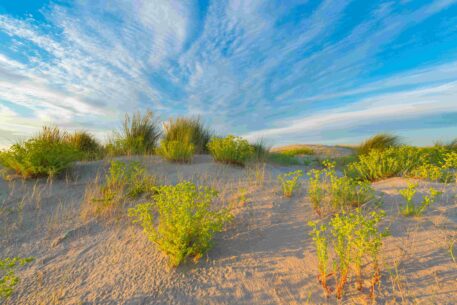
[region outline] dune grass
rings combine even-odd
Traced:
[[[66,134],[63,139],[72,146],[76,149],[81,152],[81,160],[93,160],[102,159],[104,156],[104,148],[93,135],[86,131],[76,131],[72,133]]]
[[[373,136],[363,142],[357,147],[357,151],[359,155],[364,155],[368,153],[373,150],[384,150],[391,147],[397,147],[401,145],[399,137],[391,134],[382,133]]]
[[[158,149],[157,148],[157,153],[164,158],[169,161],[176,162],[187,163],[191,162],[195,151],[194,144],[185,141],[169,140],[162,140],[160,145]]]
[[[199,118],[191,118],[179,117],[181,118],[171,119],[166,123],[165,122],[164,127],[163,142],[170,142],[175,141],[188,143],[192,145],[196,154],[209,152],[208,151],[207,145],[213,133],[207,128],[204,125]]]

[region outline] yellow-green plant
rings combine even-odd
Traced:
[[[280,181],[283,194],[286,197],[292,197],[294,190],[297,188],[298,184],[298,179],[303,176],[303,171],[301,170],[296,170],[296,171],[285,173],[278,176],[278,180]]]
[[[214,234],[221,231],[227,221],[231,220],[232,216],[227,209],[212,209],[211,204],[217,196],[217,192],[209,187],[197,186],[190,182],[185,181],[174,185],[161,186],[156,188],[156,193],[153,197],[154,202],[140,204],[129,210],[129,214],[135,222],[140,224],[149,240],[156,244],[161,250],[169,256],[171,266],[177,266],[188,258],[192,258],[197,261],[211,248]]]
[[[363,155],[368,153],[373,150],[384,150],[391,147],[398,147],[400,144],[400,140],[398,136],[387,134],[381,133],[383,134],[379,134],[375,135],[361,143],[359,147],[357,149],[358,154]]]
[[[332,274],[329,271],[329,264],[328,241],[326,236],[327,226],[323,225],[318,226],[316,222],[309,222],[309,224],[313,229],[310,234],[314,242],[316,249],[316,253],[318,260],[318,266],[319,274],[318,278],[324,290],[324,293],[328,296],[330,295],[331,291],[327,283],[327,278]]]
[[[191,162],[194,154],[194,145],[186,141],[169,141],[163,140],[160,145],[157,151],[159,155],[160,155],[169,161],[176,162],[180,162],[187,163]]]
[[[163,141],[167,142],[176,141],[189,143],[193,146],[196,153],[203,153],[207,152],[207,145],[211,137],[212,132],[207,128],[203,124],[198,117],[192,118],[180,117],[175,119],[171,119],[164,124],[164,130]]]
[[[33,257],[24,258],[16,257],[10,258],[0,259],[0,300],[10,297],[13,292],[15,287],[19,281],[19,277],[15,274],[15,270],[18,266],[22,266],[33,261]]]
[[[409,183],[406,189],[399,190],[400,195],[403,197],[407,204],[403,206],[400,211],[402,215],[407,216],[421,216],[426,209],[435,201],[437,196],[442,193],[433,188],[429,188],[429,195],[424,196],[418,207],[414,203],[414,197],[417,191],[417,186],[419,185],[413,183]]]
[[[85,131],[74,131],[76,132],[66,134],[63,138],[65,142],[72,146],[81,153],[81,160],[96,160],[104,157],[104,151],[102,146],[93,135]]]
[[[254,154],[254,148],[250,145],[248,141],[240,137],[236,137],[232,135],[230,135],[224,138],[212,137],[208,144],[208,148],[215,161],[225,163],[241,165],[243,166]]]

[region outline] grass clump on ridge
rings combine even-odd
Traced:
[[[95,160],[103,158],[104,154],[104,150],[102,146],[93,135],[85,131],[76,131],[69,134],[64,135],[64,141],[70,144],[76,149],[82,153],[81,159],[86,160]]]
[[[215,161],[230,164],[235,164],[239,165],[244,166],[247,161],[253,157],[254,153],[254,149],[248,142],[248,141],[240,137],[230,135],[224,138],[213,137],[208,144],[208,148]]]
[[[389,134],[378,134],[361,143],[359,147],[357,149],[358,154],[360,155],[364,155],[369,153],[370,151],[375,150],[384,150],[391,147],[397,147],[401,144],[398,136],[393,135]]]
[[[171,119],[168,122],[164,124],[164,130],[163,141],[166,142],[178,141],[179,142],[185,142],[193,145],[195,153],[199,154],[208,152],[207,145],[211,137],[211,131],[203,125],[199,118],[191,118],[179,117],[181,118]]]
[[[28,178],[44,176],[52,177],[60,173],[71,165],[71,163],[81,158],[81,152],[76,148],[65,140],[65,133],[61,132],[59,128],[55,127],[49,127],[45,126],[39,134],[21,143],[17,143],[13,145],[7,150],[0,152],[0,164],[24,178]]]
[[[184,141],[180,141],[174,140],[170,141],[162,140],[160,145],[158,149],[157,148],[157,153],[164,158],[169,161],[176,162],[187,163],[191,162],[194,154],[194,144]]]
[[[114,135],[107,147],[107,149],[110,155],[133,155],[153,153],[156,147],[161,134],[159,123],[152,111],[149,110],[143,115],[139,112],[132,114],[133,115],[126,114],[121,130],[114,132]]]
[[[190,182],[185,181],[175,185],[169,185],[157,187],[157,193],[153,195],[154,203],[143,203],[129,210],[129,216],[142,226],[145,234],[151,242],[155,243],[161,250],[169,256],[170,265],[176,267],[191,257],[196,263],[211,247],[214,234],[222,231],[224,224],[231,220],[232,216],[227,209],[215,210],[211,208],[212,201],[217,197],[217,192],[210,187],[198,186]]]

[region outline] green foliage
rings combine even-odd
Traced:
[[[148,110],[144,116],[139,112],[132,115],[126,114],[121,130],[114,133],[114,137],[107,146],[107,150],[110,155],[130,155],[145,154],[154,152],[159,138],[161,134],[157,119],[154,116],[152,111]]]
[[[85,131],[76,131],[73,133],[64,135],[64,141],[69,144],[77,150],[81,152],[81,156],[83,160],[96,160],[102,158],[104,154],[103,148],[93,135]]]
[[[254,152],[254,148],[249,144],[247,140],[231,135],[224,138],[213,137],[208,144],[208,148],[215,161],[231,164],[243,165],[253,156]]]
[[[6,168],[14,171],[22,177],[27,178],[42,176],[55,176],[70,166],[72,162],[76,161],[81,157],[80,152],[71,145],[64,141],[64,134],[56,127],[43,127],[42,131],[36,136],[22,143],[18,143],[13,145],[7,150],[0,152],[0,164]]]
[[[290,156],[307,155],[314,155],[315,153],[313,149],[308,147],[299,147],[295,148],[291,147],[293,148],[284,148],[277,152],[279,152],[284,155]]]
[[[417,191],[417,184],[409,183],[407,188],[399,191],[400,195],[403,197],[407,204],[401,208],[400,213],[405,216],[421,216],[426,209],[435,201],[437,196],[441,194],[441,192],[438,192],[436,189],[432,188],[429,189],[429,195],[424,196],[424,197],[419,205],[420,206],[416,206],[413,199]]]
[[[251,145],[253,149],[253,154],[252,159],[256,162],[264,162],[268,161],[270,154],[270,150],[265,144],[263,141],[264,140],[258,140],[256,143],[252,144]]]
[[[155,203],[146,203],[140,204],[129,210],[129,216],[133,217],[135,222],[140,223],[148,239],[156,244],[162,251],[168,255],[172,266],[177,266],[183,262],[188,258],[193,258],[196,262],[211,248],[213,236],[217,232],[221,232],[225,223],[233,217],[226,209],[212,210],[211,205],[212,201],[217,197],[217,192],[209,187],[197,186],[190,182],[182,182],[174,186],[172,185],[157,187],[157,192],[153,197]]]
[[[327,278],[329,275],[329,265],[332,264],[334,269],[333,274],[335,278],[335,293],[337,298],[341,300],[351,269],[355,272],[358,290],[362,290],[363,276],[362,267],[365,263],[371,266],[370,279],[371,277],[371,296],[374,297],[374,291],[375,285],[380,281],[379,268],[379,255],[382,244],[382,238],[387,235],[387,231],[380,231],[378,227],[380,222],[385,215],[384,211],[376,212],[365,214],[358,208],[355,212],[337,214],[331,219],[328,227],[324,225],[319,226],[313,222],[308,223],[313,229],[310,234],[313,238],[318,259],[319,274],[319,280],[324,289],[324,292],[328,295],[331,291],[328,285]]]
[[[275,164],[287,166],[292,165],[302,165],[302,161],[301,163],[300,160],[293,156],[287,155],[280,153],[270,153],[268,156],[268,162],[275,163]]]
[[[371,150],[369,153],[359,156],[359,161],[349,164],[347,171],[348,175],[357,179],[367,181],[373,181],[398,176],[402,176],[409,173],[420,165],[425,163],[427,159],[425,154],[418,148],[405,146],[400,147],[393,147],[382,150]]]
[[[207,152],[207,145],[211,137],[211,131],[205,127],[199,118],[175,118],[177,119],[172,119],[164,125],[164,136],[163,141],[169,143],[175,141],[187,143],[191,144],[193,146],[196,153],[203,153]]]
[[[303,176],[303,171],[301,170],[296,170],[296,171],[285,173],[278,176],[278,180],[280,181],[283,194],[286,197],[292,197],[294,191],[298,185],[298,179]]]
[[[357,150],[359,155],[364,155],[369,153],[373,150],[384,150],[391,147],[396,147],[400,146],[400,142],[398,137],[394,135],[386,134],[378,134],[366,140],[362,143],[360,145]]]
[[[22,266],[32,261],[35,259],[31,257],[27,258],[23,258],[16,257],[10,258],[0,259],[0,300],[10,297],[13,292],[15,287],[19,281],[19,277],[15,273],[15,268]]]
[[[169,161],[187,163],[191,162],[194,154],[194,145],[190,143],[186,142],[176,141],[170,141],[162,140],[160,146],[157,150],[157,153]]]
[[[369,183],[357,181],[347,176],[338,177],[335,170],[335,163],[324,161],[325,168],[321,170],[314,169],[308,172],[310,178],[309,183],[309,197],[314,209],[319,215],[323,215],[327,211],[346,210],[351,207],[358,207],[364,203],[374,198],[374,191]]]
[[[105,178],[105,182],[101,184],[96,180],[92,187],[86,190],[86,199],[88,206],[84,214],[103,216],[112,213],[122,206],[127,199],[134,199],[144,193],[152,192],[156,182],[155,178],[147,174],[146,169],[138,162],[125,163],[120,161],[112,161],[108,172]]]

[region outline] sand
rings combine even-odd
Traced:
[[[217,235],[213,249],[197,264],[189,263],[172,270],[168,266],[166,257],[147,240],[139,226],[133,224],[125,214],[112,219],[80,219],[81,207],[87,183],[93,180],[98,171],[106,170],[107,164],[102,161],[78,163],[73,171],[51,182],[45,179],[22,181],[0,182],[0,257],[15,256],[34,256],[35,261],[17,271],[21,279],[14,294],[3,304],[337,304],[335,297],[326,299],[317,280],[317,262],[307,223],[317,217],[311,208],[306,191],[306,177],[302,182],[302,188],[290,199],[281,196],[276,177],[279,173],[306,167],[280,167],[269,165],[255,169],[215,164],[209,156],[196,156],[194,162],[188,165],[171,164],[153,156],[133,159],[140,161],[163,182],[174,183],[181,179],[191,179],[198,183],[208,184],[219,190],[221,198],[218,204],[232,206],[235,219],[223,232]],[[444,194],[421,218],[406,218],[398,215],[398,207],[401,201],[397,191],[407,185],[407,179],[395,178],[372,184],[384,200],[383,207],[388,215],[383,225],[391,225],[391,235],[384,240],[382,264],[382,281],[376,300],[378,304],[457,304],[457,266],[450,254],[449,247],[457,238],[457,186],[420,182],[421,193],[432,185],[443,190]],[[359,292],[351,286],[343,300],[343,304],[370,304],[367,288]],[[247,189],[247,203],[238,203],[237,193],[242,189]]]

